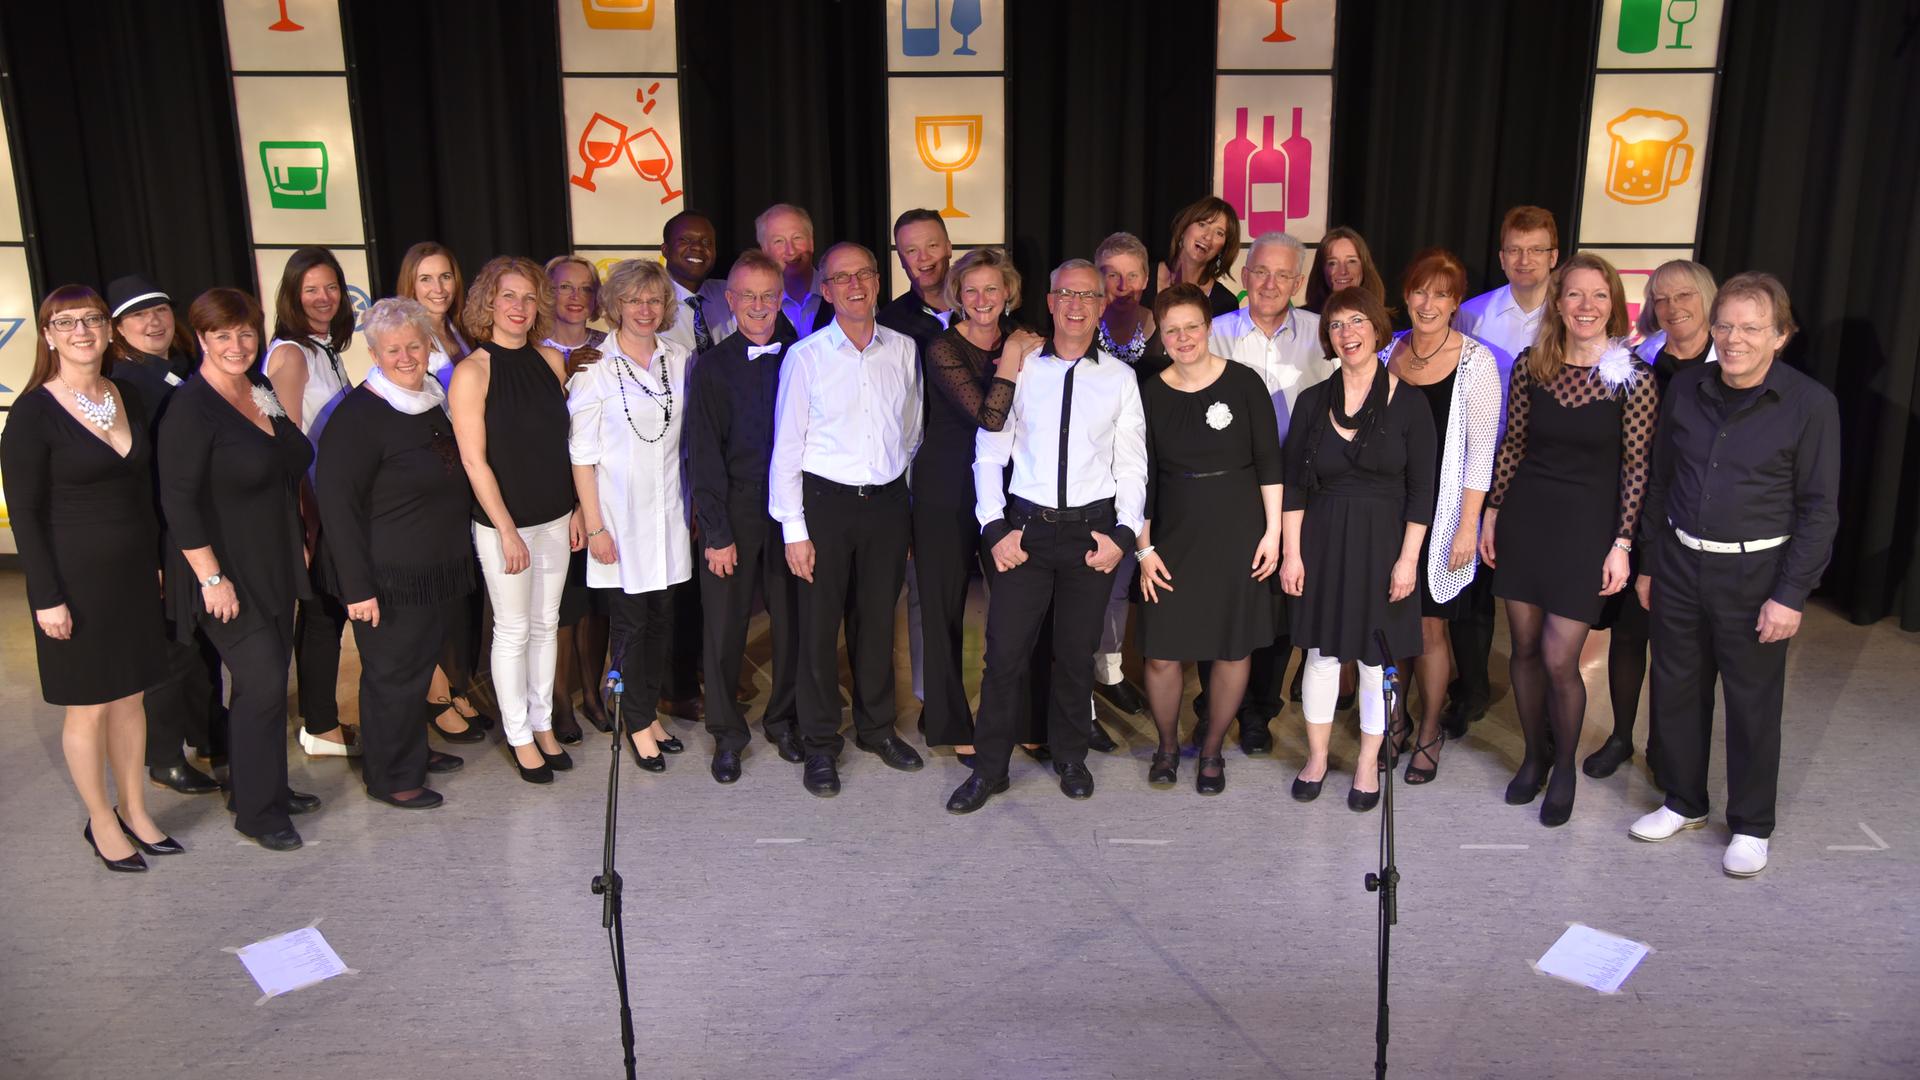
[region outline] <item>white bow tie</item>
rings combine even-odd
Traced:
[[[783,344],[777,341],[763,346],[747,345],[747,359],[752,360],[766,354],[779,354]]]

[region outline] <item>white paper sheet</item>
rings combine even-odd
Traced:
[[[1544,973],[1606,993],[1615,993],[1651,950],[1647,945],[1574,922],[1534,966]]]
[[[349,970],[317,928],[310,926],[305,928],[264,940],[239,949],[237,955],[267,998],[278,996],[345,973]]]

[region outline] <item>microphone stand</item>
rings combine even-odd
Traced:
[[[613,968],[620,1001],[620,1026],[627,1080],[636,1079],[635,1042],[627,974],[622,907],[622,880],[615,867],[618,795],[622,740],[626,737],[621,717],[624,682],[617,665],[623,660],[623,651],[615,651],[613,655],[616,667],[609,671],[604,688],[608,692],[610,717],[612,723],[610,764],[607,788],[602,870],[589,884],[592,894],[602,897],[602,926],[607,930]]]
[[[1378,765],[1381,775],[1381,826],[1379,852],[1380,869],[1365,875],[1364,884],[1367,891],[1378,893],[1377,968],[1376,1059],[1374,1069],[1377,1080],[1386,1076],[1386,1049],[1389,1039],[1389,1017],[1388,994],[1391,927],[1397,923],[1397,891],[1399,880],[1394,851],[1394,812],[1392,790],[1396,754],[1391,729],[1398,689],[1399,674],[1383,632],[1375,630],[1375,641],[1382,657],[1382,691],[1388,727]]]

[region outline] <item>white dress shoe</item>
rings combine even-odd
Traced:
[[[1706,823],[1707,817],[1688,818],[1663,806],[1637,819],[1629,828],[1630,835],[1636,839],[1648,842],[1657,842],[1667,840],[1683,830],[1702,828]]]
[[[1742,834],[1735,834],[1723,858],[1723,869],[1729,875],[1737,877],[1752,877],[1763,871],[1768,862],[1769,840]]]
[[[348,757],[360,756],[362,751],[357,741],[342,743],[313,736],[303,728],[298,733],[299,745],[309,757],[335,756]]]

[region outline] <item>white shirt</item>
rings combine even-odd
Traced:
[[[1519,353],[1533,344],[1547,305],[1543,302],[1532,312],[1523,312],[1514,298],[1509,284],[1464,301],[1456,313],[1454,324],[1456,329],[1488,346],[1492,352],[1497,366],[1502,397],[1501,437],[1504,438],[1512,366]]]
[[[1058,509],[1078,507],[1112,497],[1115,502],[1117,523],[1137,533],[1143,527],[1147,476],[1146,430],[1136,371],[1112,355],[1091,347],[1085,358],[1064,362],[1051,354],[1051,342],[1022,365],[1008,419],[998,432],[983,429],[976,434],[975,482],[977,519],[982,528],[1005,517],[1006,502],[1001,483],[1007,463],[1013,463],[1010,492],[1036,505]],[[1074,371],[1071,405],[1067,412],[1067,479],[1064,507],[1061,502],[1059,480],[1062,395],[1068,371]]]
[[[710,332],[711,342],[717,343],[733,332],[732,319],[725,297],[726,284],[724,279],[710,279],[702,283],[698,295],[702,301],[701,312]],[[692,356],[696,353],[693,310],[687,301],[695,295],[676,281],[671,281],[674,292],[672,301],[677,307],[673,325],[659,335],[679,344]]]
[[[300,429],[317,445],[321,427],[338,402],[353,385],[342,362],[316,339],[310,337],[299,339],[276,339],[270,342],[262,361],[262,373],[267,374],[274,351],[285,344],[299,349],[306,367],[306,377],[300,405],[301,415]]]
[[[781,298],[782,311],[794,328],[797,334],[803,338],[814,332],[812,324],[824,299],[816,292],[810,292],[801,300],[796,301],[783,292]]]
[[[691,546],[682,489],[680,448],[686,399],[687,350],[660,336],[647,368],[625,356],[614,335],[602,343],[603,359],[575,374],[568,383],[569,454],[572,464],[595,466],[601,521],[615,542],[618,558],[612,566],[587,558],[587,584],[591,587],[617,587],[629,594],[653,592],[692,577]]]
[[[775,433],[769,481],[769,515],[781,522],[786,543],[809,540],[804,511],[802,472],[847,485],[887,484],[904,474],[922,439],[924,396],[914,340],[876,323],[867,349],[856,349],[837,320],[789,348],[781,369],[775,409]]]
[[[1254,322],[1250,309],[1242,308],[1213,320],[1209,337],[1209,351],[1249,367],[1261,375],[1272,398],[1281,440],[1285,439],[1294,402],[1302,391],[1328,378],[1338,368],[1338,361],[1327,358],[1319,338],[1320,316],[1290,305],[1276,333],[1267,336]]]

